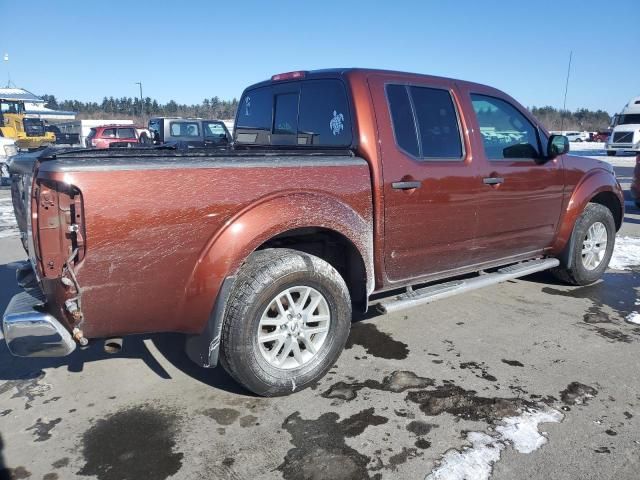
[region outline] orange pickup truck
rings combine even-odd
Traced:
[[[205,368],[221,363],[238,382],[259,395],[280,395],[304,388],[321,377],[335,363],[348,337],[353,309],[392,312],[550,268],[564,281],[582,285],[597,281],[606,269],[624,213],[623,194],[609,163],[566,155],[570,145],[564,136],[549,135],[524,107],[499,90],[474,83],[417,74],[359,69],[283,73],[245,89],[239,104],[232,145],[214,150],[133,148],[120,151],[47,150],[26,169],[17,156],[13,188],[14,204],[29,259],[18,272],[18,281],[26,289],[12,300],[3,316],[4,336],[12,354],[24,356],[66,355],[91,340],[147,332],[181,332],[186,334],[186,351],[192,359]]]

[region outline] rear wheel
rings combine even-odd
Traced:
[[[343,349],[349,333],[351,321],[351,302],[346,284],[337,271],[325,261],[312,255],[288,249],[266,249],[254,253],[241,269],[228,301],[222,332],[220,357],[222,365],[238,382],[255,393],[266,396],[285,395],[304,388],[320,379],[335,362]]]
[[[614,247],[616,230],[614,220],[610,210],[601,204],[589,203],[575,224],[572,239],[572,253],[570,261],[571,266],[562,265],[551,271],[561,280],[574,285],[587,285],[593,283],[602,277],[609,263]]]

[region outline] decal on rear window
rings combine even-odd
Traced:
[[[340,134],[344,128],[344,115],[340,112],[339,115],[335,109],[333,112],[333,117],[329,124],[332,132],[334,136]]]
[[[252,97],[248,96],[245,99],[245,114],[246,116],[250,116],[251,98]]]

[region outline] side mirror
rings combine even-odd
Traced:
[[[563,135],[551,135],[548,141],[547,148],[546,156],[549,161],[561,155],[568,153],[570,149],[569,141],[567,137]]]

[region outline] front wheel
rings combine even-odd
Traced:
[[[267,249],[253,253],[241,269],[229,297],[223,325],[220,352],[221,363],[234,379],[256,394],[267,396],[275,396],[289,394],[307,387],[321,378],[335,362],[344,348],[350,330],[351,318],[351,303],[348,289],[342,277],[331,265],[316,256],[290,249]]]
[[[571,239],[573,243],[571,251],[570,268],[563,264],[551,271],[561,280],[574,285],[587,285],[595,282],[602,277],[610,261],[613,252],[616,231],[613,216],[610,210],[601,204],[589,203],[575,224]]]

